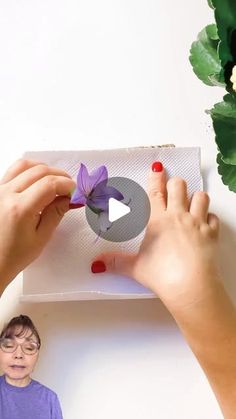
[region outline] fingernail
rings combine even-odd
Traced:
[[[153,163],[152,166],[152,171],[155,172],[162,172],[163,170],[163,166],[161,162],[157,161]]]
[[[106,271],[106,267],[104,262],[102,261],[94,261],[91,266],[91,269],[92,273],[101,273]]]
[[[85,206],[82,204],[74,204],[70,203],[69,205],[69,209],[75,209],[80,208]]]

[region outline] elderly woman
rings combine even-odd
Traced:
[[[62,419],[62,414],[59,402],[56,394],[50,389],[31,378],[31,374],[33,371],[38,359],[41,342],[38,332],[30,318],[24,314],[11,319],[9,323],[4,328],[0,336],[0,367],[4,374],[0,378],[0,419]]]

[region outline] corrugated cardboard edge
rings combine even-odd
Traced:
[[[100,300],[116,300],[121,299],[125,300],[132,299],[148,299],[159,298],[154,294],[150,293],[131,294],[109,293],[98,291],[78,291],[76,292],[49,293],[47,294],[35,294],[21,295],[19,298],[20,302],[31,302],[35,303],[48,302],[77,301]]]

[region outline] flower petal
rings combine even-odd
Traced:
[[[106,186],[106,181],[102,182],[100,182],[89,197],[89,205],[104,211],[108,211],[109,201],[110,198],[113,198],[119,200],[119,201],[123,199],[124,197],[117,189],[111,186]]]
[[[90,205],[94,207],[104,211],[108,210],[108,203],[109,197],[106,193],[106,186],[107,180],[103,180],[105,181],[100,182],[92,192],[89,197],[89,201]]]
[[[103,197],[94,199],[89,197],[87,200],[87,205],[92,209],[94,209],[102,211],[108,211],[108,204],[109,198]],[[96,212],[95,210],[94,212]]]
[[[72,195],[70,202],[70,203],[75,204],[81,204],[85,205],[87,201],[87,200],[83,192],[78,188],[76,188],[76,189]]]
[[[104,211],[103,211],[99,214],[98,219],[99,224],[100,228],[101,233],[102,232],[106,232],[112,225],[113,224],[109,221],[108,212]]]
[[[101,211],[108,211],[109,201],[110,197],[121,201],[124,198],[122,194],[115,188],[111,186],[107,186],[108,176],[107,168],[103,165],[92,171],[90,176],[86,167],[82,162],[77,176],[77,185],[76,189],[72,195],[71,202],[73,204],[79,204],[86,205],[86,204],[90,207],[96,212],[96,210]]]
[[[106,182],[107,184],[108,176],[108,172],[106,166],[103,165],[99,167],[91,172],[90,176],[90,180],[93,185],[93,189],[101,182]]]
[[[119,201],[120,201],[125,198],[124,197],[122,193],[118,190],[115,188],[111,186],[106,186],[106,195],[109,195],[109,198],[113,198],[118,200]]]
[[[77,184],[78,188],[82,190],[85,196],[88,196],[91,192],[93,188],[93,183],[91,182],[89,174],[86,166],[82,163],[81,164],[77,177]]]

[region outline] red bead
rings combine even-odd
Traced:
[[[161,162],[157,161],[153,163],[152,166],[152,171],[155,172],[162,172],[163,170],[163,166]]]
[[[92,273],[101,273],[106,271],[106,267],[104,262],[102,261],[94,261],[91,266],[91,269]]]

